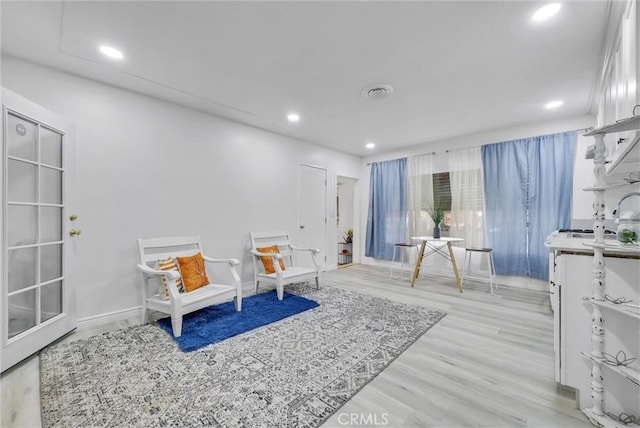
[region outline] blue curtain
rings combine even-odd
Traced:
[[[492,248],[496,273],[506,275],[528,275],[527,240],[526,226],[527,220],[527,181],[528,169],[526,145],[520,142],[506,142],[482,146],[482,153],[485,207],[484,211],[485,229],[485,241],[488,247]]]
[[[482,152],[485,193],[485,210],[486,244],[493,249],[495,266],[497,274],[526,276],[548,280],[548,249],[543,245],[548,234],[557,229],[570,227],[571,218],[573,170],[577,137],[575,132],[562,133],[482,146]]]
[[[371,163],[369,202],[366,237],[365,256],[378,259],[391,260],[395,243],[405,242],[406,232],[407,198],[407,158],[381,162]]]
[[[572,214],[572,199],[574,163],[577,140],[577,135],[574,131],[538,137],[529,144],[529,159],[530,171],[538,171],[529,175],[529,226],[528,230],[530,271],[530,276],[542,279],[548,279],[548,250],[544,244],[547,236],[555,230],[570,227]]]

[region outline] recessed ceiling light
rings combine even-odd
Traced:
[[[112,59],[121,60],[125,57],[124,56],[123,53],[119,50],[110,46],[105,45],[101,45],[99,48],[100,52],[104,55]]]
[[[369,142],[364,146],[368,149],[373,149],[375,146],[376,145],[372,142]]]
[[[300,116],[296,113],[291,113],[287,115],[287,119],[291,122],[297,122],[300,120]]]
[[[554,109],[560,107],[562,104],[563,106],[563,101],[559,100],[555,100],[557,101],[552,101],[546,104],[545,107],[545,108],[550,109]]]
[[[394,89],[391,85],[387,84],[376,83],[368,86],[361,91],[362,96],[366,98],[373,99],[378,99],[385,98],[393,94]]]
[[[532,20],[537,22],[546,20],[557,14],[561,7],[561,3],[552,3],[542,7],[535,12],[532,16]]]

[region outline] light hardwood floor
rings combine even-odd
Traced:
[[[591,427],[577,407],[573,393],[557,386],[553,376],[553,323],[548,294],[540,291],[504,286],[500,286],[493,297],[488,292],[488,283],[466,282],[463,294],[459,293],[451,277],[427,274],[410,287],[408,273],[389,281],[389,269],[362,265],[353,265],[323,274],[322,283],[400,302],[445,311],[448,315],[424,335],[330,418],[322,427],[366,426],[413,427]],[[1,380],[0,427],[40,427],[38,359],[36,355],[4,375]],[[133,320],[80,331],[63,340],[72,340],[134,324]]]
[[[590,427],[589,422],[577,408],[574,393],[558,386],[554,380],[553,321],[548,293],[501,285],[492,297],[489,293],[489,284],[480,282],[465,282],[464,292],[459,294],[452,277],[428,275],[418,279],[412,289],[407,275],[389,280],[389,269],[358,265],[325,274],[323,283],[401,302],[445,311],[448,315],[424,335],[326,422],[325,427],[341,427],[350,417],[355,420],[384,422],[393,427]]]

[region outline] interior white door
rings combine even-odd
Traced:
[[[3,134],[3,158],[1,179],[3,192],[2,227],[3,256],[1,265],[2,283],[2,333],[0,366],[3,372],[75,328],[76,320],[71,276],[72,246],[69,240],[72,225],[70,210],[73,202],[72,184],[74,165],[73,126],[49,111],[10,91],[2,88]]]
[[[313,248],[318,248],[321,252],[319,259],[321,263],[323,272],[326,268],[326,229],[327,225],[326,206],[326,199],[327,173],[326,169],[314,166],[304,165],[300,165],[298,177],[298,217],[299,221],[298,238],[298,245],[302,247]],[[303,266],[313,266],[310,256],[299,257],[297,263]]]

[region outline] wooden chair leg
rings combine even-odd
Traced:
[[[148,316],[147,303],[146,296],[143,295],[142,305],[141,314],[141,324],[144,325],[148,323]]]
[[[413,287],[415,283],[416,279],[419,274],[421,269],[421,265],[423,260],[425,247],[427,242],[423,240],[420,246],[420,247],[416,261],[416,263],[414,271],[412,275],[411,286]]]
[[[179,337],[181,336],[182,324],[182,316],[176,317],[172,316],[171,320],[173,332],[174,337]]]

